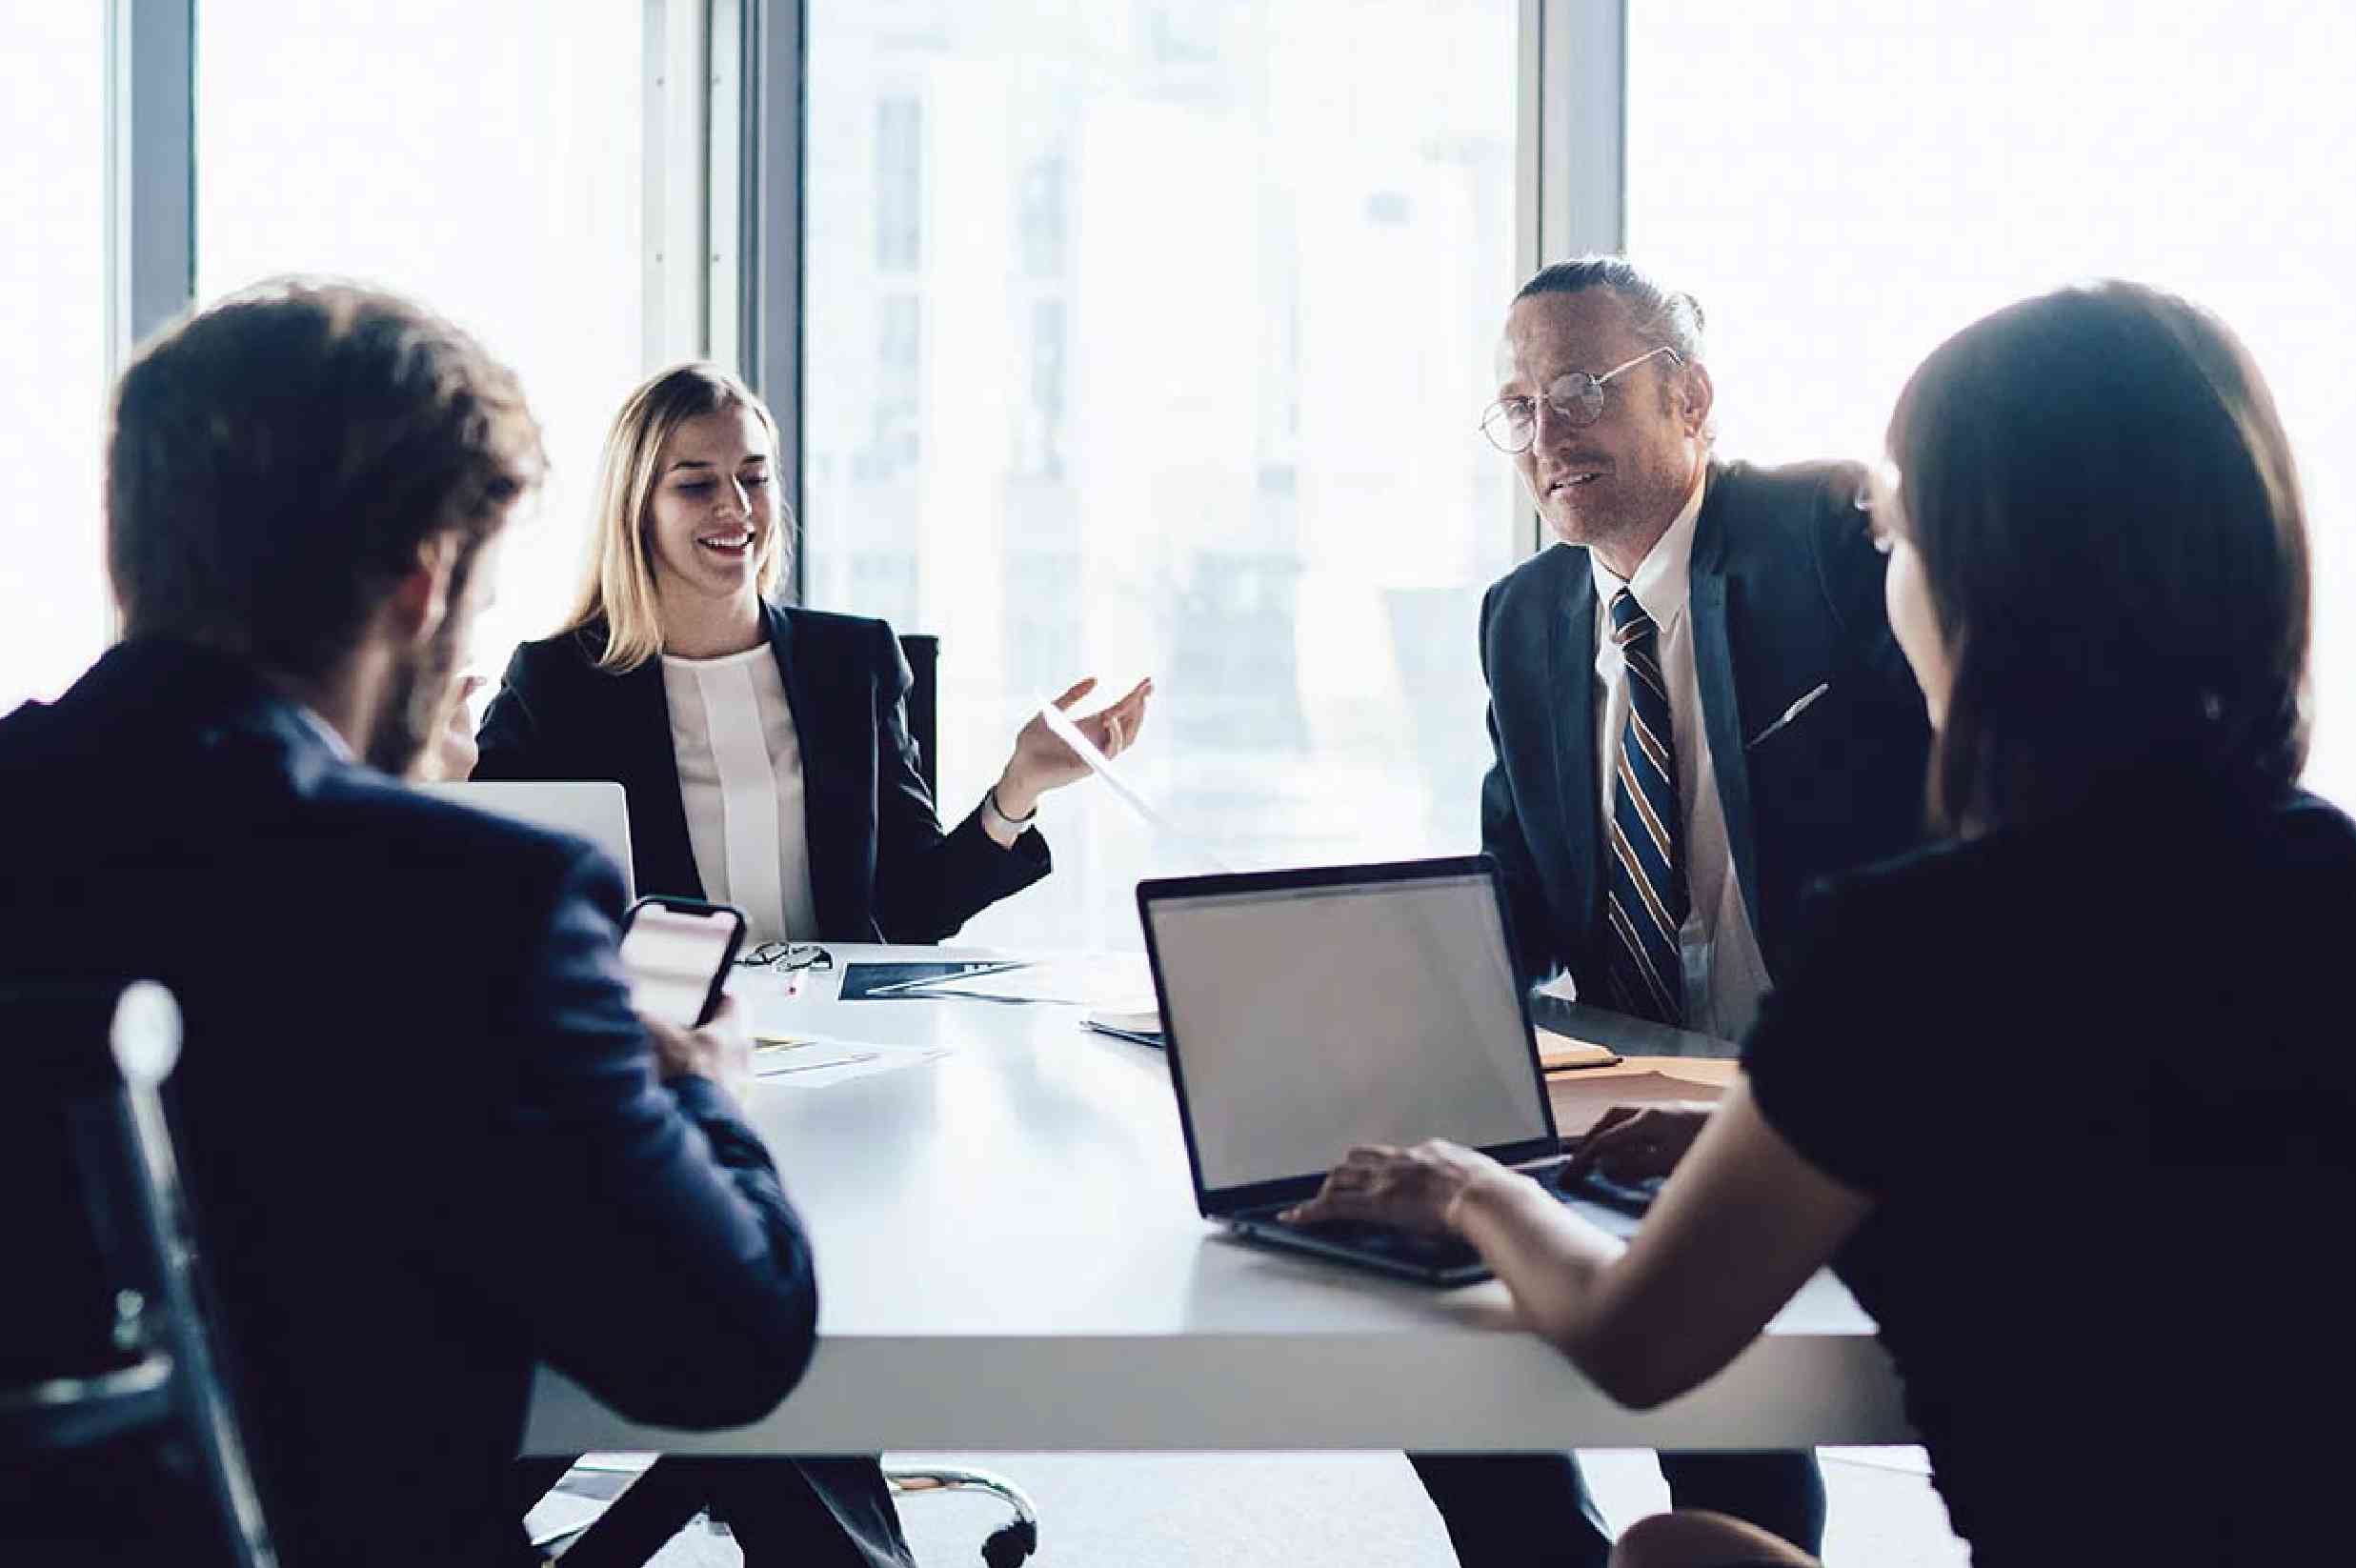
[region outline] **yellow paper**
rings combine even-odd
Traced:
[[[1554,1072],[1618,1065],[1622,1058],[1607,1047],[1543,1029],[1536,1031],[1541,1071]]]

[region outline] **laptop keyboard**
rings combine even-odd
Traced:
[[[1330,1221],[1309,1225],[1287,1225],[1286,1229],[1417,1267],[1450,1268],[1479,1263],[1479,1254],[1470,1244],[1453,1236],[1429,1236],[1391,1227],[1355,1221]]]
[[[1549,1190],[1561,1198],[1588,1200],[1633,1216],[1642,1217],[1665,1184],[1666,1176],[1655,1176],[1633,1182],[1616,1182],[1591,1168],[1566,1186],[1550,1184]]]
[[[1455,1236],[1428,1236],[1399,1229],[1359,1221],[1329,1221],[1313,1225],[1290,1225],[1285,1228],[1418,1267],[1453,1268],[1478,1263],[1480,1254],[1468,1243]],[[1561,1201],[1581,1200],[1596,1203],[1633,1217],[1641,1217],[1661,1191],[1666,1177],[1657,1177],[1635,1183],[1617,1183],[1591,1170],[1566,1188],[1547,1179],[1544,1190]]]
[[[1384,1259],[1415,1270],[1454,1270],[1481,1265],[1479,1254],[1469,1243],[1454,1236],[1432,1236],[1365,1221],[1331,1220],[1314,1224],[1289,1224],[1277,1217],[1277,1210],[1248,1216],[1273,1228],[1287,1230],[1374,1258]],[[1658,1196],[1666,1178],[1662,1176],[1633,1183],[1616,1182],[1590,1169],[1566,1186],[1561,1181],[1561,1161],[1545,1161],[1529,1169],[1548,1194],[1563,1203],[1578,1200],[1598,1204],[1632,1217],[1641,1217]]]

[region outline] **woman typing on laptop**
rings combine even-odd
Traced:
[[[2029,299],[1969,327],[1929,356],[1898,401],[1873,513],[1889,566],[1886,608],[1935,725],[1928,806],[1945,842],[1833,881],[1817,897],[1814,944],[1746,1036],[1742,1074],[1708,1123],[1660,1112],[1621,1121],[1582,1158],[1681,1160],[1636,1239],[1622,1247],[1528,1179],[1454,1144],[1355,1150],[1296,1218],[1374,1220],[1470,1240],[1510,1290],[1523,1318],[1618,1399],[1648,1408],[1699,1385],[1737,1357],[1810,1275],[1831,1265],[1882,1326],[1954,1523],[1980,1563],[2306,1561],[2338,1523],[2345,1444],[2301,1412],[2343,1412],[2356,1388],[2356,1061],[2345,1048],[2345,921],[2356,903],[2356,824],[2295,785],[2304,764],[2308,600],[2306,533],[2289,447],[2254,362],[2218,320],[2170,295],[2114,282]],[[1807,1562],[1776,1538],[1714,1515],[1662,1515],[1623,1537],[1618,1560],[1651,1565]]]
[[[591,569],[569,624],[554,637],[518,648],[481,725],[475,780],[612,780],[624,785],[639,891],[733,903],[748,916],[748,945],[823,940],[924,942],[945,937],[979,910],[1046,875],[1051,858],[1032,822],[1041,794],[1087,776],[1088,766],[1037,716],[1023,727],[997,781],[955,829],[944,833],[918,767],[904,711],[912,675],[885,622],[777,605],[793,518],[776,495],[776,432],[770,412],[736,378],[709,364],[685,364],[652,378],[623,405],[605,443]],[[908,1552],[876,1459],[854,1457],[769,1461],[665,1461],[634,1487],[567,1561],[642,1561],[705,1498],[731,1523],[752,1567],[788,1563],[906,1563]],[[1116,755],[1138,738],[1151,690],[1148,682],[1077,724],[1100,751]],[[1085,680],[1058,699],[1068,709],[1091,690]]]

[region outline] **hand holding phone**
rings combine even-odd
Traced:
[[[754,1080],[751,1036],[741,1010],[733,999],[723,996],[718,1010],[704,1026],[690,1031],[655,1019],[644,1018],[654,1051],[660,1077],[666,1082],[683,1076],[699,1076],[717,1084],[741,1100],[747,1096]]]
[[[746,932],[743,913],[730,906],[675,898],[645,897],[633,904],[626,914],[618,953],[631,986],[633,1006],[641,1015],[680,1030],[697,1029],[712,1019],[719,1005],[726,976]]]

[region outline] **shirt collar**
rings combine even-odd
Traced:
[[[292,710],[331,750],[341,762],[352,764],[357,760],[346,738],[318,713],[307,704],[290,698],[288,704]]]
[[[1606,610],[1621,588],[1631,589],[1638,603],[1664,634],[1681,616],[1689,596],[1690,559],[1705,489],[1707,470],[1704,466],[1675,520],[1643,559],[1631,579],[1622,579],[1591,552],[1590,558],[1599,603]]]

